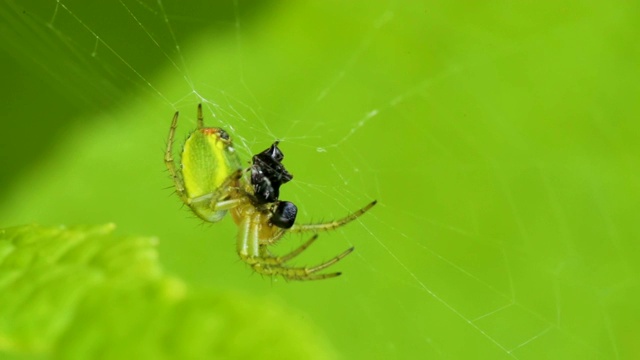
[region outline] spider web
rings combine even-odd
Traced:
[[[627,230],[615,213],[622,208],[612,200],[621,193],[614,189],[624,171],[576,153],[583,144],[576,140],[568,151],[539,153],[540,127],[498,119],[504,115],[516,119],[531,106],[525,99],[535,93],[536,82],[523,76],[501,82],[495,97],[479,97],[490,80],[514,74],[500,70],[513,62],[525,62],[523,54],[541,54],[547,40],[562,44],[572,31],[584,31],[586,17],[555,23],[556,34],[539,33],[511,42],[472,20],[466,29],[450,18],[456,10],[440,5],[408,7],[401,1],[353,4],[273,5],[236,1],[202,12],[194,3],[179,5],[161,1],[119,0],[103,7],[63,0],[41,5],[8,3],[2,13],[14,30],[25,29],[33,37],[25,44],[6,43],[11,53],[64,92],[70,101],[86,103],[84,115],[101,112],[91,124],[69,121],[69,140],[90,129],[87,136],[61,148],[87,149],[87,156],[120,140],[103,123],[115,123],[118,134],[129,132],[154,141],[123,143],[108,159],[113,166],[132,160],[149,171],[151,177],[127,180],[127,192],[96,195],[79,180],[60,175],[44,185],[36,180],[16,183],[1,217],[9,221],[94,222],[115,220],[125,232],[155,232],[164,242],[160,252],[169,271],[200,285],[274,296],[302,311],[321,328],[346,358],[632,358],[637,331],[629,328],[638,315],[628,299],[637,297],[637,269],[633,264]],[[281,139],[287,167],[296,178],[282,188],[283,197],[299,205],[301,222],[336,219],[378,198],[379,205],[353,224],[325,235],[295,263],[315,264],[355,245],[356,252],[334,267],[345,274],[331,282],[297,283],[249,278],[233,252],[235,228],[230,221],[202,226],[187,215],[175,215],[175,198],[163,196],[160,187],[169,185],[158,161],[146,161],[148,144],[156,147],[148,154],[159,159],[173,111],[181,111],[179,129],[182,137],[194,126],[196,104],[204,103],[205,123],[223,127],[231,134],[243,160]],[[88,198],[103,204],[109,195],[118,199],[118,211],[54,215],[16,198],[42,187],[53,203],[80,204]],[[607,145],[613,145],[620,137],[591,111],[587,127],[608,131]],[[67,165],[45,161],[33,170],[57,173],[84,163],[70,159]],[[284,253],[305,240],[291,237],[276,248]],[[60,61],[49,63],[41,55],[64,52]],[[73,196],[59,195],[70,181],[77,186]],[[144,202],[139,209],[122,210],[122,204]],[[524,83],[535,89],[508,93]],[[490,48],[479,52],[475,40]],[[615,17],[603,16],[602,27]]]

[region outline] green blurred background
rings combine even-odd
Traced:
[[[344,358],[631,359],[640,357],[639,226],[638,122],[640,89],[639,7],[637,3],[592,1],[514,2],[381,1],[268,3],[261,1],[120,1],[97,3],[74,0],[0,3],[2,129],[0,191],[0,227],[27,223],[56,224],[98,224],[115,221],[121,234],[158,235],[163,269],[200,288],[240,292],[259,298],[278,299],[320,329]],[[355,224],[324,235],[297,263],[314,265],[354,245],[356,252],[334,267],[345,275],[331,281],[292,283],[255,276],[235,255],[235,227],[229,218],[215,225],[203,224],[181,207],[161,162],[172,113],[180,110],[179,139],[194,127],[196,104],[205,102],[205,122],[228,129],[245,160],[279,138],[294,180],[282,188],[282,197],[299,205],[301,222],[336,219],[376,198],[380,204]],[[305,239],[290,236],[276,248],[282,254]]]

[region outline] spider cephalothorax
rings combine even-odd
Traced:
[[[198,105],[197,129],[191,132],[184,144],[179,165],[173,158],[173,145],[178,117],[177,111],[171,124],[167,148],[164,159],[180,199],[200,218],[209,222],[218,222],[229,210],[238,227],[237,251],[241,259],[259,273],[267,275],[280,275],[287,279],[302,280],[326,279],[340,275],[340,273],[316,274],[320,271],[336,263],[353,251],[352,247],[322,264],[311,267],[290,267],[285,264],[309,247],[317,238],[317,234],[293,251],[283,256],[277,256],[271,253],[269,246],[273,245],[286,233],[316,232],[338,228],[356,219],[375,205],[375,200],[361,209],[341,219],[325,223],[296,225],[297,208],[292,202],[279,200],[279,187],[293,178],[282,163],[284,156],[276,142],[266,150],[253,156],[251,167],[246,172],[242,171],[241,163],[228,134],[220,128],[203,126],[202,105]],[[250,176],[242,176],[250,171]]]

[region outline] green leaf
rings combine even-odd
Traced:
[[[334,357],[328,345],[309,325],[299,320],[301,316],[286,311],[272,300],[247,298],[239,294],[220,294],[191,288],[180,280],[163,273],[157,260],[156,239],[151,237],[126,237],[113,235],[114,224],[98,226],[59,227],[23,226],[0,230],[0,356],[66,359],[124,358],[177,359],[219,358],[232,359],[257,358],[321,359]]]

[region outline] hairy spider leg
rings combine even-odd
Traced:
[[[186,192],[183,178],[181,172],[177,170],[176,162],[173,156],[173,146],[175,134],[177,127],[177,123],[179,115],[177,110],[172,120],[169,132],[167,147],[165,154],[164,159],[165,164],[173,180],[176,190],[177,195],[178,195],[184,204],[189,204],[189,201]]]
[[[283,256],[277,257],[275,258],[277,263],[283,263],[288,261],[294,258],[305,250],[318,239],[318,234],[315,234],[307,241],[296,249],[287,254]]]
[[[317,235],[314,236],[298,248],[286,255],[281,257],[273,256],[268,249],[269,243],[260,244],[260,227],[263,222],[263,214],[258,212],[244,218],[239,225],[238,242],[238,253],[242,260],[248,264],[257,272],[264,275],[279,275],[290,280],[317,280],[331,278],[342,274],[339,272],[324,274],[314,274],[336,263],[353,251],[353,247],[348,249],[335,257],[321,264],[311,267],[289,267],[285,265],[286,261],[290,260],[305,250],[317,239]]]
[[[264,244],[259,245],[261,255],[258,262],[260,267],[252,266],[258,272],[267,275],[280,275],[289,280],[318,280],[336,277],[341,275],[341,272],[337,272],[324,274],[314,274],[333,265],[351,253],[355,249],[352,247],[342,253],[327,261],[318,265],[311,267],[290,267],[286,266],[285,262],[298,255],[317,239],[317,234],[298,248],[286,255],[281,257],[275,257],[268,251],[268,245]]]
[[[350,214],[343,218],[329,222],[323,223],[315,223],[309,224],[295,225],[291,228],[287,231],[293,233],[327,231],[335,229],[345,225],[363,215],[377,203],[377,199],[362,208]]]
[[[216,189],[216,191],[193,198],[188,198],[187,205],[192,206],[191,205],[195,206],[202,203],[208,203],[209,207],[214,211],[223,210],[228,210],[236,207],[248,201],[247,197],[219,201],[219,199],[229,196],[231,192],[236,191],[237,187],[233,187],[232,184],[241,178],[243,170],[239,169],[226,178],[224,182]]]
[[[197,109],[197,129],[200,129],[204,127],[204,121],[203,114],[202,105],[203,104],[199,103]]]

